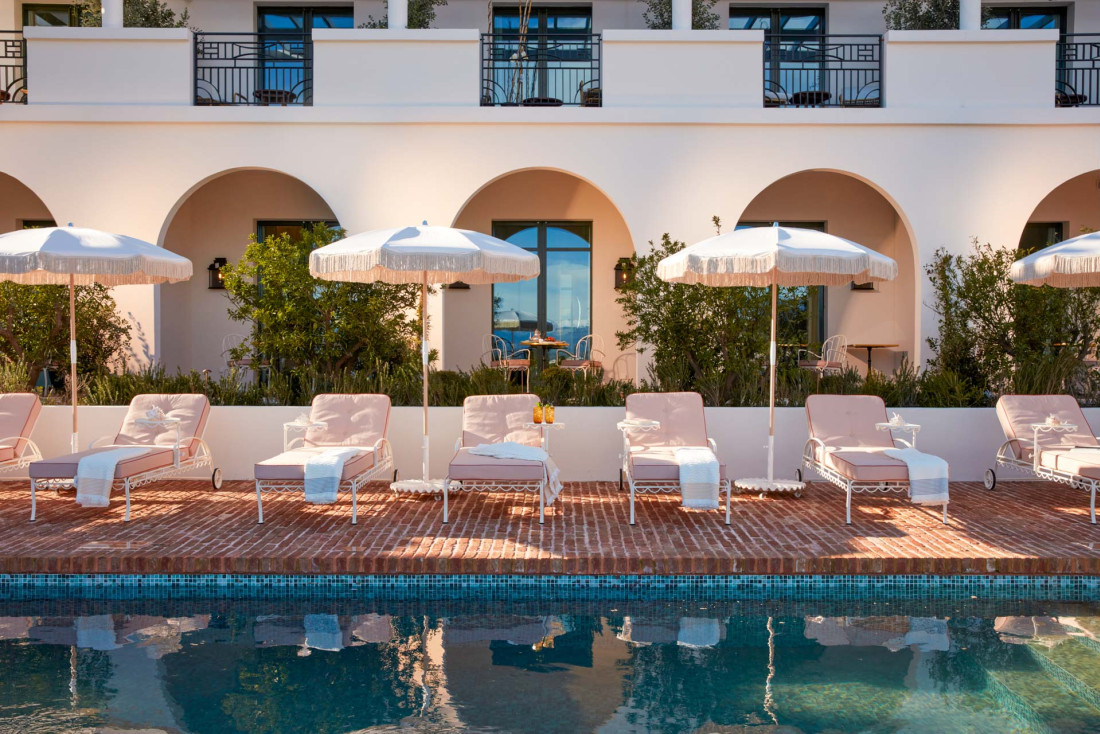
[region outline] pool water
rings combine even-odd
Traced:
[[[0,604],[0,732],[372,732],[376,731],[829,733],[854,732],[1100,732],[1100,604],[1060,602],[719,602],[709,603],[616,601],[434,602],[311,599],[307,601],[205,600],[28,601]]]

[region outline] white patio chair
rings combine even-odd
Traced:
[[[807,349],[799,350],[798,355],[798,364],[800,368],[806,369],[816,372],[819,378],[829,375],[842,374],[847,367],[848,357],[846,336],[842,335],[835,335],[830,337],[823,342],[820,355]]]
[[[513,373],[520,373],[521,383],[525,391],[529,390],[530,367],[531,363],[530,350],[526,349],[512,350],[509,344],[502,338],[494,334],[487,334],[484,340],[485,353],[482,360],[492,368],[502,370],[509,379]]]
[[[589,334],[579,339],[573,352],[563,348],[556,351],[557,358],[556,362],[559,367],[569,370],[582,372],[586,374],[590,371],[602,370],[604,355],[602,337],[593,334]]]
[[[250,357],[246,357],[239,359],[234,359],[232,355],[233,350],[239,348],[248,339],[245,335],[237,333],[230,333],[225,336],[222,341],[222,357],[225,362],[226,366],[230,369],[241,367],[251,367],[253,361]]]

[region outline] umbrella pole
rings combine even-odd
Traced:
[[[428,481],[429,477],[429,352],[427,315],[426,311],[428,303],[428,273],[424,270],[421,286],[421,310],[422,342],[421,346],[422,360],[423,393],[422,397],[423,411],[423,434],[422,449],[423,453],[422,476],[423,480]]]
[[[770,365],[769,388],[769,430],[768,453],[768,469],[767,478],[769,483],[774,480],[775,407],[777,347],[776,341],[777,323],[777,284],[773,281],[771,297],[771,328],[769,357]]]
[[[69,286],[69,298],[70,312],[69,316],[70,338],[70,380],[72,411],[72,424],[71,447],[72,453],[78,453],[78,417],[77,410],[78,400],[76,322],[75,307],[75,275],[70,273]]]

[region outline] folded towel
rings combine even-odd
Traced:
[[[923,652],[938,651],[949,651],[950,643],[947,621],[943,619],[915,617],[910,617],[910,630],[905,636],[905,645],[916,645],[919,651]]]
[[[678,465],[683,507],[703,509],[717,509],[719,505],[719,492],[720,470],[716,455],[707,447],[681,447],[676,450],[676,460]]]
[[[907,465],[908,470],[911,501],[915,504],[947,504],[949,500],[948,480],[949,470],[947,462],[938,457],[909,448],[902,449],[885,449],[883,454],[902,461]]]
[[[679,630],[677,636],[677,644],[681,646],[696,648],[712,647],[720,643],[721,633],[721,625],[718,619],[712,618],[704,618],[682,617],[680,621]]]
[[[107,507],[117,465],[121,461],[141,455],[151,450],[150,448],[136,447],[124,447],[105,450],[88,455],[79,460],[74,482],[77,488],[76,504],[86,507]]]
[[[511,459],[541,462],[544,467],[546,478],[544,489],[544,497],[546,505],[550,505],[561,492],[563,487],[560,477],[560,471],[551,457],[541,448],[515,442],[499,442],[501,443],[479,444],[468,451],[472,454],[502,459]]]
[[[308,614],[304,616],[305,638],[305,643],[308,648],[327,651],[339,651],[343,649],[343,637],[337,615],[332,614]]]
[[[305,463],[304,474],[305,501],[315,504],[335,504],[345,464],[348,460],[361,453],[363,449],[351,447],[349,448],[333,448],[322,451],[308,458]]]
[[[111,615],[96,615],[87,617],[77,617],[75,621],[76,637],[76,647],[83,649],[90,649],[104,651],[116,649],[120,647],[117,643],[113,619]]]

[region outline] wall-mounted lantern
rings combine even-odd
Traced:
[[[228,264],[227,258],[217,257],[212,264],[208,266],[208,289],[224,289],[224,274],[221,269]]]
[[[633,280],[633,267],[631,258],[619,258],[614,268],[614,289],[621,292],[625,286]]]

